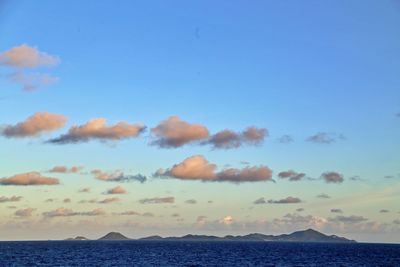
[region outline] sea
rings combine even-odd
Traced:
[[[275,242],[249,242],[217,241],[211,242],[167,241],[24,241],[11,241],[7,242],[0,242],[0,266],[400,266],[400,244],[345,243],[309,243]]]

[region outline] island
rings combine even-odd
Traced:
[[[273,235],[269,235],[257,233],[253,233],[246,235],[227,235],[222,237],[210,235],[194,235],[190,234],[179,237],[162,237],[157,235],[136,239],[131,239],[118,232],[111,232],[96,240],[107,241],[124,241],[129,240],[152,241],[253,241],[276,242],[314,242],[337,243],[344,243],[348,242],[353,243],[357,241],[334,235],[327,235],[312,229],[306,229],[308,230],[297,231],[290,234]],[[76,236],[78,237],[65,239],[69,241],[76,240],[90,240],[82,236]]]

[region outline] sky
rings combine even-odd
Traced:
[[[400,1],[370,1],[130,1],[4,1],[0,2],[0,240],[61,239],[79,235],[97,238],[111,231],[119,231],[132,238],[154,235],[212,234],[216,235],[258,233],[277,234],[312,228],[327,234],[335,234],[365,242],[400,242],[400,236],[400,68]]]

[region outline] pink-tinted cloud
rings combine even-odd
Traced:
[[[83,168],[82,166],[73,166],[69,168],[70,167],[62,166],[56,166],[49,170],[49,172],[56,173],[76,173],[80,172]]]
[[[171,204],[175,202],[175,198],[173,197],[156,197],[154,198],[147,198],[139,200],[139,203],[144,204],[159,204],[166,203]]]
[[[225,129],[211,136],[207,143],[212,145],[214,148],[225,149],[237,148],[241,146],[242,145],[241,136],[240,134],[228,129]]]
[[[293,204],[300,203],[302,202],[300,198],[294,197],[289,196],[289,197],[283,199],[277,200],[268,200],[268,203],[273,204]]]
[[[13,196],[9,197],[1,196],[0,199],[0,203],[11,202],[17,202],[19,201],[24,197],[20,196]]]
[[[26,119],[26,120],[15,125],[7,125],[2,127],[0,131],[2,135],[9,138],[13,138],[34,137],[46,132],[51,132],[63,128],[68,118],[62,115],[45,112],[39,112]]]
[[[248,182],[252,182],[265,181],[272,180],[272,172],[268,167],[264,166],[254,166],[252,167],[246,167],[242,169],[229,168],[217,173],[218,181],[225,181],[237,183]]]
[[[62,208],[56,208],[58,209],[52,211],[46,212],[43,213],[43,216],[47,218],[62,217],[81,216],[96,216],[105,215],[105,212],[101,209],[95,209],[91,211],[80,212],[76,212],[71,209],[69,209],[61,207]]]
[[[227,129],[218,132],[210,137],[208,141],[202,143],[205,144],[211,144],[214,149],[227,149],[238,148],[244,144],[257,145],[261,144],[268,135],[267,129],[254,127],[249,127],[240,133]]]
[[[56,65],[60,62],[59,58],[40,51],[35,47],[31,47],[23,43],[22,45],[11,48],[11,49],[0,54],[0,65],[17,68],[29,68],[46,67],[50,67]]]
[[[127,192],[124,188],[120,186],[115,186],[117,187],[112,188],[108,190],[107,190],[106,194],[126,194]]]
[[[284,179],[288,179],[290,181],[298,181],[305,177],[305,173],[298,173],[292,170],[288,170],[288,171],[279,172],[278,177]]]
[[[204,157],[199,155],[195,155],[186,159],[182,162],[173,166],[172,168],[165,171],[161,170],[157,171],[156,175],[168,176],[179,179],[188,180],[214,180],[216,177],[215,173],[216,165],[208,162]]]
[[[18,217],[31,217],[33,212],[37,209],[31,208],[25,208],[27,209],[22,209],[15,211],[14,215]]]
[[[8,75],[7,78],[11,81],[17,83],[21,85],[23,90],[27,92],[32,92],[37,90],[41,87],[50,85],[58,82],[60,78],[46,74],[37,73],[31,74],[26,74],[22,72],[16,72]]]
[[[339,173],[335,172],[326,172],[322,174],[321,177],[325,182],[330,183],[342,183],[344,180],[343,175]]]
[[[220,220],[221,223],[225,225],[231,225],[234,221],[233,217],[229,215],[226,216]]]
[[[254,166],[252,167],[248,166],[242,169],[230,168],[224,169],[218,173],[216,170],[216,165],[208,162],[203,156],[196,155],[186,159],[182,162],[173,166],[172,168],[165,170],[158,170],[154,176],[165,176],[183,180],[195,180],[219,182],[230,182],[237,183],[248,182],[265,181],[272,180],[272,172],[267,166]]]
[[[57,185],[59,184],[59,180],[57,178],[49,177],[42,176],[39,172],[27,172],[29,173],[25,173],[17,174],[13,176],[6,178],[1,178],[0,181],[0,185],[14,185],[18,186],[49,185]]]
[[[74,126],[69,129],[68,133],[61,136],[57,138],[49,140],[48,143],[61,144],[67,144],[74,143],[87,142],[93,139],[102,141],[113,140],[119,140],[138,137],[137,136],[145,130],[146,126],[139,124],[131,124],[124,122],[120,122],[114,125],[108,126],[106,124],[106,119],[101,118],[89,120],[86,124],[78,126]]]
[[[166,120],[162,121],[159,125],[151,129],[151,132],[156,136],[156,140],[155,140],[150,144],[163,148],[176,148],[195,141],[199,141],[208,138],[209,134],[208,130],[205,126],[198,124],[191,124],[182,120],[177,116],[171,116]]]

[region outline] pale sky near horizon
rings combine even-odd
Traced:
[[[308,228],[368,242],[400,242],[400,2],[395,0],[375,1],[130,1],[0,1],[0,240],[57,239],[80,235],[95,239],[111,231],[120,231],[127,236],[205,234],[285,233]]]

